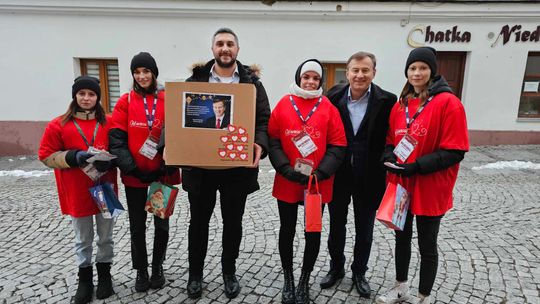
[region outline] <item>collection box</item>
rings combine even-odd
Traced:
[[[167,165],[188,166],[219,169],[249,166],[253,164],[253,147],[255,131],[255,116],[256,92],[254,84],[234,84],[191,82],[165,82],[165,159]]]

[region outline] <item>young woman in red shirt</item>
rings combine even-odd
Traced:
[[[309,303],[309,278],[319,252],[321,232],[305,232],[305,249],[301,276],[295,292],[293,273],[293,244],[297,220],[298,206],[304,204],[304,195],[310,174],[318,179],[323,204],[330,202],[332,197],[333,175],[343,160],[347,143],[342,122],[338,111],[322,93],[323,69],[319,61],[311,59],[301,63],[296,72],[295,79],[290,88],[290,94],[285,95],[278,103],[272,112],[268,126],[268,132],[270,140],[269,157],[276,172],[273,189],[273,196],[277,198],[280,220],[279,249],[284,275],[284,283],[282,294],[282,303]],[[298,165],[309,166],[308,170],[299,172]]]
[[[111,264],[114,255],[113,248],[114,243],[112,238],[114,223],[114,219],[103,217],[88,190],[95,185],[95,181],[83,172],[82,168],[90,164],[86,161],[93,155],[86,152],[90,147],[106,151],[109,147],[108,132],[111,124],[100,103],[101,92],[98,79],[88,76],[82,76],[75,79],[72,89],[72,100],[66,113],[54,119],[47,125],[41,141],[38,156],[43,163],[54,170],[62,214],[70,215],[72,224],[75,234],[75,246],[76,258],[79,269],[78,273],[79,283],[74,299],[74,303],[78,304],[91,302],[93,293],[93,272],[92,259],[94,232],[94,218],[96,223],[96,231],[98,236],[97,245],[96,266],[98,274],[98,283],[96,294],[97,299],[105,299],[114,293],[110,273]],[[108,182],[112,184],[117,192],[117,174],[112,161],[94,161],[94,167],[100,172],[105,174],[100,177],[100,182]]]
[[[410,52],[405,69],[407,80],[399,100],[391,110],[387,140],[387,144],[383,158],[389,172],[386,181],[400,183],[410,194],[410,205],[403,231],[395,231],[396,242],[395,249],[396,281],[395,286],[386,293],[377,298],[377,303],[397,303],[409,299],[408,270],[410,261],[413,218],[416,217],[420,258],[420,277],[417,303],[426,304],[431,302],[431,291],[436,277],[438,260],[437,239],[441,220],[445,213],[452,208],[452,192],[457,178],[460,162],[469,148],[465,111],[461,102],[453,93],[445,79],[437,74],[436,51],[430,47],[421,47]]]
[[[169,220],[154,216],[154,226],[155,230],[152,263],[152,275],[149,279],[146,240],[146,223],[147,213],[144,208],[147,199],[148,187],[152,182],[159,181],[175,184],[180,182],[178,169],[166,169],[162,156],[157,147],[161,137],[164,124],[164,88],[158,87],[157,78],[159,72],[155,60],[149,53],[142,52],[133,57],[130,68],[133,78],[133,89],[120,97],[113,111],[111,132],[109,132],[111,153],[119,157],[117,162],[125,188],[129,215],[131,242],[131,252],[133,268],[137,270],[135,289],[140,292],[145,291],[150,288],[159,289],[165,284],[165,278],[162,266],[165,258],[169,235]]]

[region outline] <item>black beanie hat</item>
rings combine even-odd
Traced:
[[[101,97],[100,81],[96,78],[91,76],[79,76],[74,80],[74,84],[72,86],[72,98],[75,99],[76,93],[82,89],[88,89],[94,92],[97,96],[97,102],[99,102]]]
[[[320,81],[318,89],[322,86],[324,79],[324,69],[321,63],[321,62],[316,59],[309,59],[300,64],[296,71],[295,76],[295,81],[298,86],[300,86],[300,82],[302,69],[305,64],[309,62],[313,62],[319,65],[321,70]]]
[[[431,47],[418,47],[420,48],[413,49],[410,53],[407,59],[405,69],[405,75],[407,78],[407,71],[410,65],[416,61],[420,61],[426,63],[430,67],[431,73],[431,78],[434,78],[437,73],[436,50]]]
[[[157,79],[159,73],[157,65],[155,59],[147,52],[140,52],[140,53],[134,56],[131,62],[131,66],[130,67],[132,75],[137,68],[142,67],[146,68],[152,71],[152,72]]]

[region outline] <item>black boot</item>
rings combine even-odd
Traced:
[[[138,292],[142,292],[147,291],[150,287],[149,277],[148,272],[146,266],[145,268],[137,270],[137,274],[135,286],[135,290]]]
[[[285,304],[294,304],[295,302],[295,292],[294,279],[293,272],[292,268],[288,269],[283,269],[284,277],[284,282],[282,292],[282,303]]]
[[[114,293],[111,276],[110,271],[111,267],[111,263],[96,263],[96,265],[98,276],[98,283],[96,293],[96,299],[104,299],[110,297]]]
[[[296,303],[299,304],[306,304],[310,302],[309,295],[309,281],[311,272],[303,271],[302,270],[298,285],[296,289]]]
[[[225,294],[227,298],[232,299],[237,297],[239,293],[241,288],[237,279],[234,273],[232,274],[223,274],[224,285]]]
[[[74,304],[84,304],[88,303],[92,301],[93,289],[94,285],[93,284],[93,270],[92,266],[88,266],[90,267],[79,268],[79,274],[78,272],[79,282],[78,287],[74,299]]]
[[[159,289],[163,287],[165,283],[165,278],[163,268],[161,264],[156,266],[152,264],[152,274],[150,280],[150,287],[153,289]]]
[[[187,289],[188,297],[191,299],[196,299],[201,297],[202,293],[202,275],[190,275],[188,279]]]

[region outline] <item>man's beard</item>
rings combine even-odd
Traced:
[[[228,68],[232,67],[236,63],[236,59],[235,58],[231,58],[231,61],[227,63],[225,63],[222,61],[221,61],[220,57],[216,57],[218,58],[215,58],[215,61],[218,66],[222,68]]]

